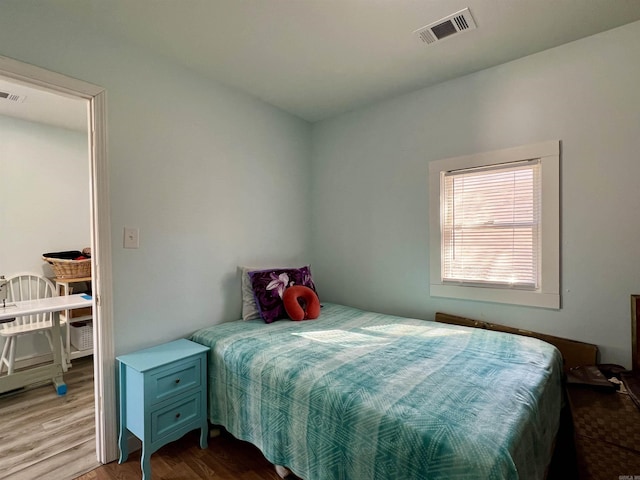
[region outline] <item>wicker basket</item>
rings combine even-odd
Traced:
[[[92,322],[88,321],[89,322],[83,322],[69,323],[70,331],[70,340],[72,345],[79,350],[85,350],[93,348],[93,327]]]
[[[56,278],[63,279],[91,277],[91,259],[75,260],[69,260],[46,257],[42,259],[52,266]]]

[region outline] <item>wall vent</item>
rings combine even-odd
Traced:
[[[424,43],[430,44],[435,43],[448,37],[470,30],[477,28],[474,20],[468,8],[462,10],[416,30],[413,33],[417,35]]]
[[[23,103],[26,98],[27,97],[23,95],[19,95],[0,91],[0,100],[4,100],[16,102],[19,103]]]

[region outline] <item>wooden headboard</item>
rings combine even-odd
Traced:
[[[574,367],[582,365],[596,365],[598,357],[598,347],[595,345],[562,338],[521,329],[501,325],[438,312],[434,318],[438,322],[485,329],[515,334],[537,338],[553,345],[560,351],[563,357],[563,363],[565,372]]]

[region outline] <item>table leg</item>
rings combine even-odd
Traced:
[[[208,425],[206,421],[205,424],[201,427],[200,438],[200,448],[202,449],[206,449],[208,445]]]
[[[119,464],[126,462],[128,455],[128,442],[126,424],[126,407],[124,397],[122,393],[119,395],[120,417],[120,424],[119,441],[118,439],[120,453]],[[119,362],[119,388],[120,392],[124,392],[126,383],[125,379],[126,371],[125,365]]]
[[[119,437],[118,442],[120,453],[119,462],[117,463],[122,464],[126,462],[128,458],[128,453],[127,440],[125,432],[121,431]]]
[[[142,476],[142,480],[151,480],[151,474],[150,455],[151,455],[145,447],[145,443],[143,441],[142,449],[141,464]]]
[[[64,381],[63,375],[62,358],[62,349],[60,327],[59,312],[55,312],[53,315],[53,325],[51,334],[52,336],[53,362],[53,374],[52,381],[58,395],[65,395],[67,392],[67,387]]]

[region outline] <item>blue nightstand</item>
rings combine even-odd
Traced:
[[[201,428],[200,447],[207,448],[206,382],[207,354],[209,348],[185,339],[176,341],[117,357],[119,364],[120,431],[119,440],[120,456],[119,463],[125,462],[128,456],[127,439],[128,430],[142,441],[141,467],[144,480],[151,480],[150,458],[151,454],[167,443],[177,440],[189,431]]]

